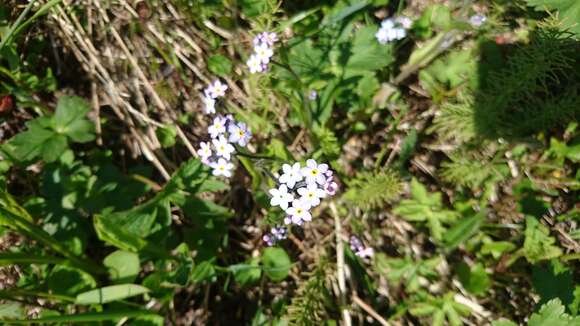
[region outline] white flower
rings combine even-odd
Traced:
[[[260,59],[257,55],[253,54],[249,58],[246,63],[248,67],[250,73],[254,74],[255,73],[263,72],[264,68]]]
[[[287,209],[286,213],[291,216],[292,223],[300,224],[304,221],[311,221],[312,217],[310,211],[309,213],[310,206],[308,203],[302,200],[292,200],[292,206]]]
[[[200,148],[197,152],[198,154],[201,158],[202,162],[207,164],[208,162],[209,157],[211,157],[212,153],[210,146],[210,144],[206,142],[201,142],[200,144]]]
[[[363,258],[369,258],[373,256],[374,254],[374,249],[370,247],[367,247],[360,251],[357,251],[355,254],[360,257]]]
[[[222,157],[226,159],[226,160],[230,160],[231,156],[231,153],[235,151],[235,149],[228,141],[224,136],[219,136],[219,138],[213,139],[212,138],[212,142],[215,148],[216,152],[217,155]]]
[[[269,63],[270,59],[273,55],[273,50],[265,43],[261,43],[263,44],[260,44],[254,48],[254,56],[255,56],[259,59],[261,63],[265,64]]]
[[[390,18],[383,20],[380,28],[375,35],[375,36],[379,43],[384,44],[397,40],[400,40],[406,37],[407,33],[406,30],[410,28],[412,24],[412,20],[403,16],[394,18]]]
[[[207,91],[211,98],[217,98],[225,95],[225,92],[228,88],[228,86],[224,84],[219,80],[215,80],[212,84],[208,86]]]
[[[328,169],[328,164],[322,164],[318,165],[315,160],[309,159],[306,163],[307,166],[301,169],[301,173],[305,178],[307,183],[309,184],[313,183],[317,183],[321,185],[324,185],[326,181],[325,173]]]
[[[241,122],[237,124],[230,124],[228,128],[229,136],[229,141],[233,143],[237,143],[241,146],[246,146],[250,139],[252,135],[250,131],[247,127],[245,123]]]
[[[306,187],[300,188],[297,191],[300,196],[301,196],[301,200],[307,203],[312,207],[318,206],[320,203],[320,199],[325,197],[325,191],[321,189],[315,184],[310,184]]]
[[[204,105],[204,109],[206,114],[215,114],[216,111],[215,106],[216,101],[215,99],[210,97],[211,96],[205,96],[202,98]]]
[[[279,177],[279,182],[287,184],[289,188],[294,188],[294,187],[298,182],[302,181],[303,177],[301,173],[301,168],[300,163],[295,163],[294,165],[290,166],[289,164],[285,164],[282,166],[283,174]]]
[[[213,123],[208,129],[208,133],[210,134],[212,138],[215,138],[222,134],[226,132],[226,127],[227,119],[220,116],[218,116],[214,118]]]
[[[294,196],[290,193],[288,193],[288,189],[286,185],[282,184],[278,189],[274,188],[269,190],[269,192],[272,196],[270,203],[273,206],[280,206],[283,210],[287,210],[289,205],[288,204],[294,200]]]
[[[233,169],[234,165],[230,162],[222,158],[221,158],[216,162],[209,163],[213,170],[212,174],[216,176],[222,175],[226,177],[231,177],[232,174],[231,171]]]

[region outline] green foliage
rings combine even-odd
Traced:
[[[329,265],[323,256],[316,266],[313,272],[308,274],[307,280],[299,286],[297,293],[292,299],[291,303],[287,308],[287,312],[283,320],[287,320],[289,325],[305,326],[312,325],[313,322],[324,322],[326,316],[325,303],[328,301],[327,280],[326,281]]]
[[[476,189],[489,184],[494,184],[503,180],[509,175],[509,168],[501,159],[503,152],[500,151],[496,153],[488,151],[477,152],[465,150],[460,150],[449,155],[451,161],[446,161],[441,164],[441,174],[444,180],[454,184],[471,188]]]
[[[404,284],[407,291],[414,292],[420,290],[421,286],[420,280],[422,278],[435,279],[438,275],[436,268],[441,262],[441,259],[437,257],[426,260],[413,260],[409,255],[404,258],[390,258],[383,254],[377,254],[374,259],[374,266],[377,271],[385,276],[389,280],[397,284]]]
[[[119,250],[117,250],[108,255],[103,261],[103,265],[107,267],[109,271],[109,276],[111,280],[117,283],[130,283],[135,280],[140,270],[139,256],[135,253]]]
[[[562,29],[568,29],[576,34],[576,35],[580,36],[580,27],[577,23],[580,19],[580,5],[577,1],[571,0],[525,0],[529,6],[534,6],[536,10],[542,11],[547,10],[558,10],[558,18],[562,23]]]
[[[490,288],[491,284],[491,280],[485,269],[481,264],[477,264],[471,267],[464,263],[462,263],[457,266],[457,271],[459,279],[466,290],[476,295],[483,295]]]
[[[264,252],[262,257],[262,261],[264,268],[264,272],[271,280],[279,282],[283,280],[287,277],[291,267],[292,266],[291,261],[286,252],[281,248],[272,247],[270,248],[266,248]]]
[[[54,115],[41,117],[30,121],[27,124],[28,130],[17,135],[10,140],[7,144],[3,145],[2,149],[8,156],[20,162],[27,161],[40,157],[47,162],[52,162],[58,159],[68,147],[70,141],[82,143],[91,141],[95,138],[93,132],[94,124],[85,118],[90,108],[82,98],[65,96],[60,98]]]
[[[231,73],[232,67],[232,62],[226,57],[222,55],[214,55],[209,57],[207,63],[209,70],[216,75],[220,76],[225,77]]]
[[[76,296],[75,303],[80,305],[103,304],[143,294],[149,292],[148,288],[134,284],[122,284],[118,285],[114,285],[96,289],[81,293]]]
[[[528,324],[530,326],[554,325],[555,326],[571,326],[576,325],[580,322],[580,318],[576,317],[572,317],[566,313],[564,307],[559,299],[553,299],[541,307],[538,313],[534,313],[530,318]]]
[[[344,194],[344,198],[348,201],[361,208],[366,210],[379,208],[397,198],[402,189],[401,181],[398,175],[389,169],[385,169],[377,173],[365,172],[360,173],[353,179],[349,185],[349,190]]]
[[[414,178],[411,182],[411,193],[412,199],[402,200],[397,207],[393,208],[394,213],[399,215],[407,220],[415,222],[425,222],[435,240],[439,241],[443,240],[443,234],[446,229],[444,224],[449,224],[455,221],[460,216],[457,212],[443,208],[441,193],[437,192],[430,195],[425,186],[420,183]]]
[[[555,245],[556,239],[550,236],[549,229],[543,225],[534,217],[530,216],[526,216],[525,241],[522,250],[525,257],[529,262],[533,264],[539,261],[551,259],[562,255],[562,251],[559,247]]]
[[[414,304],[410,309],[410,313],[416,316],[421,317],[429,316],[431,320],[431,325],[436,326],[441,326],[445,325],[447,319],[448,325],[457,326],[464,325],[460,317],[469,315],[470,311],[469,307],[455,301],[454,297],[454,293],[448,293],[440,298],[429,297],[428,295],[425,301]]]

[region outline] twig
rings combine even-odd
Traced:
[[[370,306],[357,296],[357,295],[353,294],[352,297],[353,302],[368,313],[369,315],[382,325],[385,326],[390,326],[390,325],[387,320],[386,320],[381,316]]]
[[[337,265],[337,274],[339,294],[341,312],[344,326],[352,326],[352,320],[347,306],[346,297],[346,285],[344,269],[345,268],[344,249],[344,243],[341,237],[342,231],[340,219],[338,213],[336,206],[334,202],[330,202],[329,206],[333,215],[335,224],[336,247]]]

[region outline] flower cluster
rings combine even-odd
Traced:
[[[320,204],[321,200],[327,196],[331,196],[335,194],[338,188],[337,184],[334,180],[333,172],[329,168],[327,164],[318,164],[314,159],[308,159],[304,168],[299,162],[292,165],[286,164],[282,165],[282,173],[277,180],[279,187],[268,190],[271,196],[270,204],[273,206],[278,206],[286,212],[287,216],[284,220],[284,224],[295,224],[300,225],[311,220],[312,216],[310,210]]]
[[[245,123],[235,121],[232,115],[228,114],[225,117],[220,115],[215,116],[212,123],[207,130],[212,139],[207,142],[201,142],[197,153],[200,157],[202,162],[213,169],[213,175],[218,176],[231,177],[234,166],[231,161],[232,155],[235,151],[234,143],[245,148],[251,138],[252,134]],[[217,80],[216,80],[204,90],[203,101],[205,105],[205,110],[206,114],[216,114],[215,104],[217,99],[224,96],[228,86]]]
[[[231,162],[232,154],[235,150],[234,144],[244,147],[247,145],[252,135],[245,123],[241,122],[236,122],[231,115],[223,116],[218,115],[214,118],[213,123],[209,126],[208,131],[211,137],[211,142],[200,142],[200,148],[197,152],[203,163],[210,166],[213,170],[213,175],[220,176],[230,177],[234,166]]]
[[[392,18],[388,18],[382,21],[380,28],[375,35],[379,43],[384,44],[397,40],[400,40],[406,37],[407,31],[412,25],[412,21],[407,17],[403,16]]]
[[[218,98],[224,96],[228,86],[224,84],[218,80],[216,80],[206,88],[203,93],[202,100],[204,104],[204,110],[206,114],[215,114],[216,112],[215,105]]]
[[[249,69],[250,73],[257,73],[267,71],[270,60],[274,53],[272,48],[275,43],[278,39],[277,33],[273,32],[262,32],[256,36],[253,40],[254,51],[246,63]]]
[[[281,226],[279,226],[271,228],[270,233],[263,236],[262,238],[264,242],[265,242],[267,246],[272,246],[278,242],[287,238],[288,234],[288,232],[286,228]]]
[[[364,246],[361,240],[357,237],[353,235],[353,236],[350,237],[350,246],[352,250],[355,254],[356,255],[364,259],[365,258],[369,258],[373,256],[374,254],[374,249],[370,247],[364,247]]]

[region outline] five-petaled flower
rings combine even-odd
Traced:
[[[233,169],[234,165],[230,162],[222,158],[219,158],[217,162],[211,162],[209,166],[213,168],[212,174],[216,176],[220,176],[221,175],[227,177],[231,177],[232,173],[231,170]]]
[[[270,203],[273,206],[280,206],[283,210],[287,210],[289,206],[287,205],[294,200],[294,196],[290,193],[289,194],[287,186],[283,184],[278,189],[274,188],[269,190],[269,192],[272,196]]]
[[[290,188],[294,188],[297,183],[303,180],[303,177],[301,173],[301,168],[300,163],[294,163],[292,166],[288,164],[283,164],[282,168],[283,174],[279,177],[279,181],[286,184]]]
[[[300,188],[297,191],[301,197],[300,199],[312,207],[317,207],[320,203],[320,199],[326,196],[325,190],[321,189],[315,184],[308,184],[306,187]]]
[[[301,171],[302,174],[306,180],[307,183],[317,183],[321,185],[324,185],[326,181],[325,173],[328,169],[328,165],[323,163],[323,164],[318,165],[315,160],[309,159],[306,163],[306,167],[302,168]]]
[[[231,156],[231,155],[235,150],[234,146],[229,143],[227,139],[223,136],[220,136],[217,138],[212,139],[212,142],[215,148],[216,152],[217,155],[222,157],[226,159],[226,160],[230,160]]]
[[[212,84],[208,86],[207,91],[208,95],[212,98],[216,98],[221,97],[225,95],[225,92],[228,88],[228,86],[224,84],[219,80],[215,80]]]
[[[246,63],[251,74],[252,73],[253,74],[258,72],[262,72],[264,71],[264,67],[260,59],[257,55],[253,54],[249,58]]]
[[[292,206],[287,209],[286,212],[291,218],[291,221],[294,223],[300,224],[305,221],[311,221],[312,217],[310,211],[311,206],[304,200],[299,199],[292,201]]]
[[[245,123],[241,122],[237,124],[231,122],[228,128],[230,142],[239,144],[241,146],[246,146],[250,139],[252,135]]]
[[[216,116],[213,121],[213,124],[208,128],[208,132],[211,136],[212,138],[216,138],[220,135],[226,132],[226,127],[227,119],[223,117],[219,116]]]

